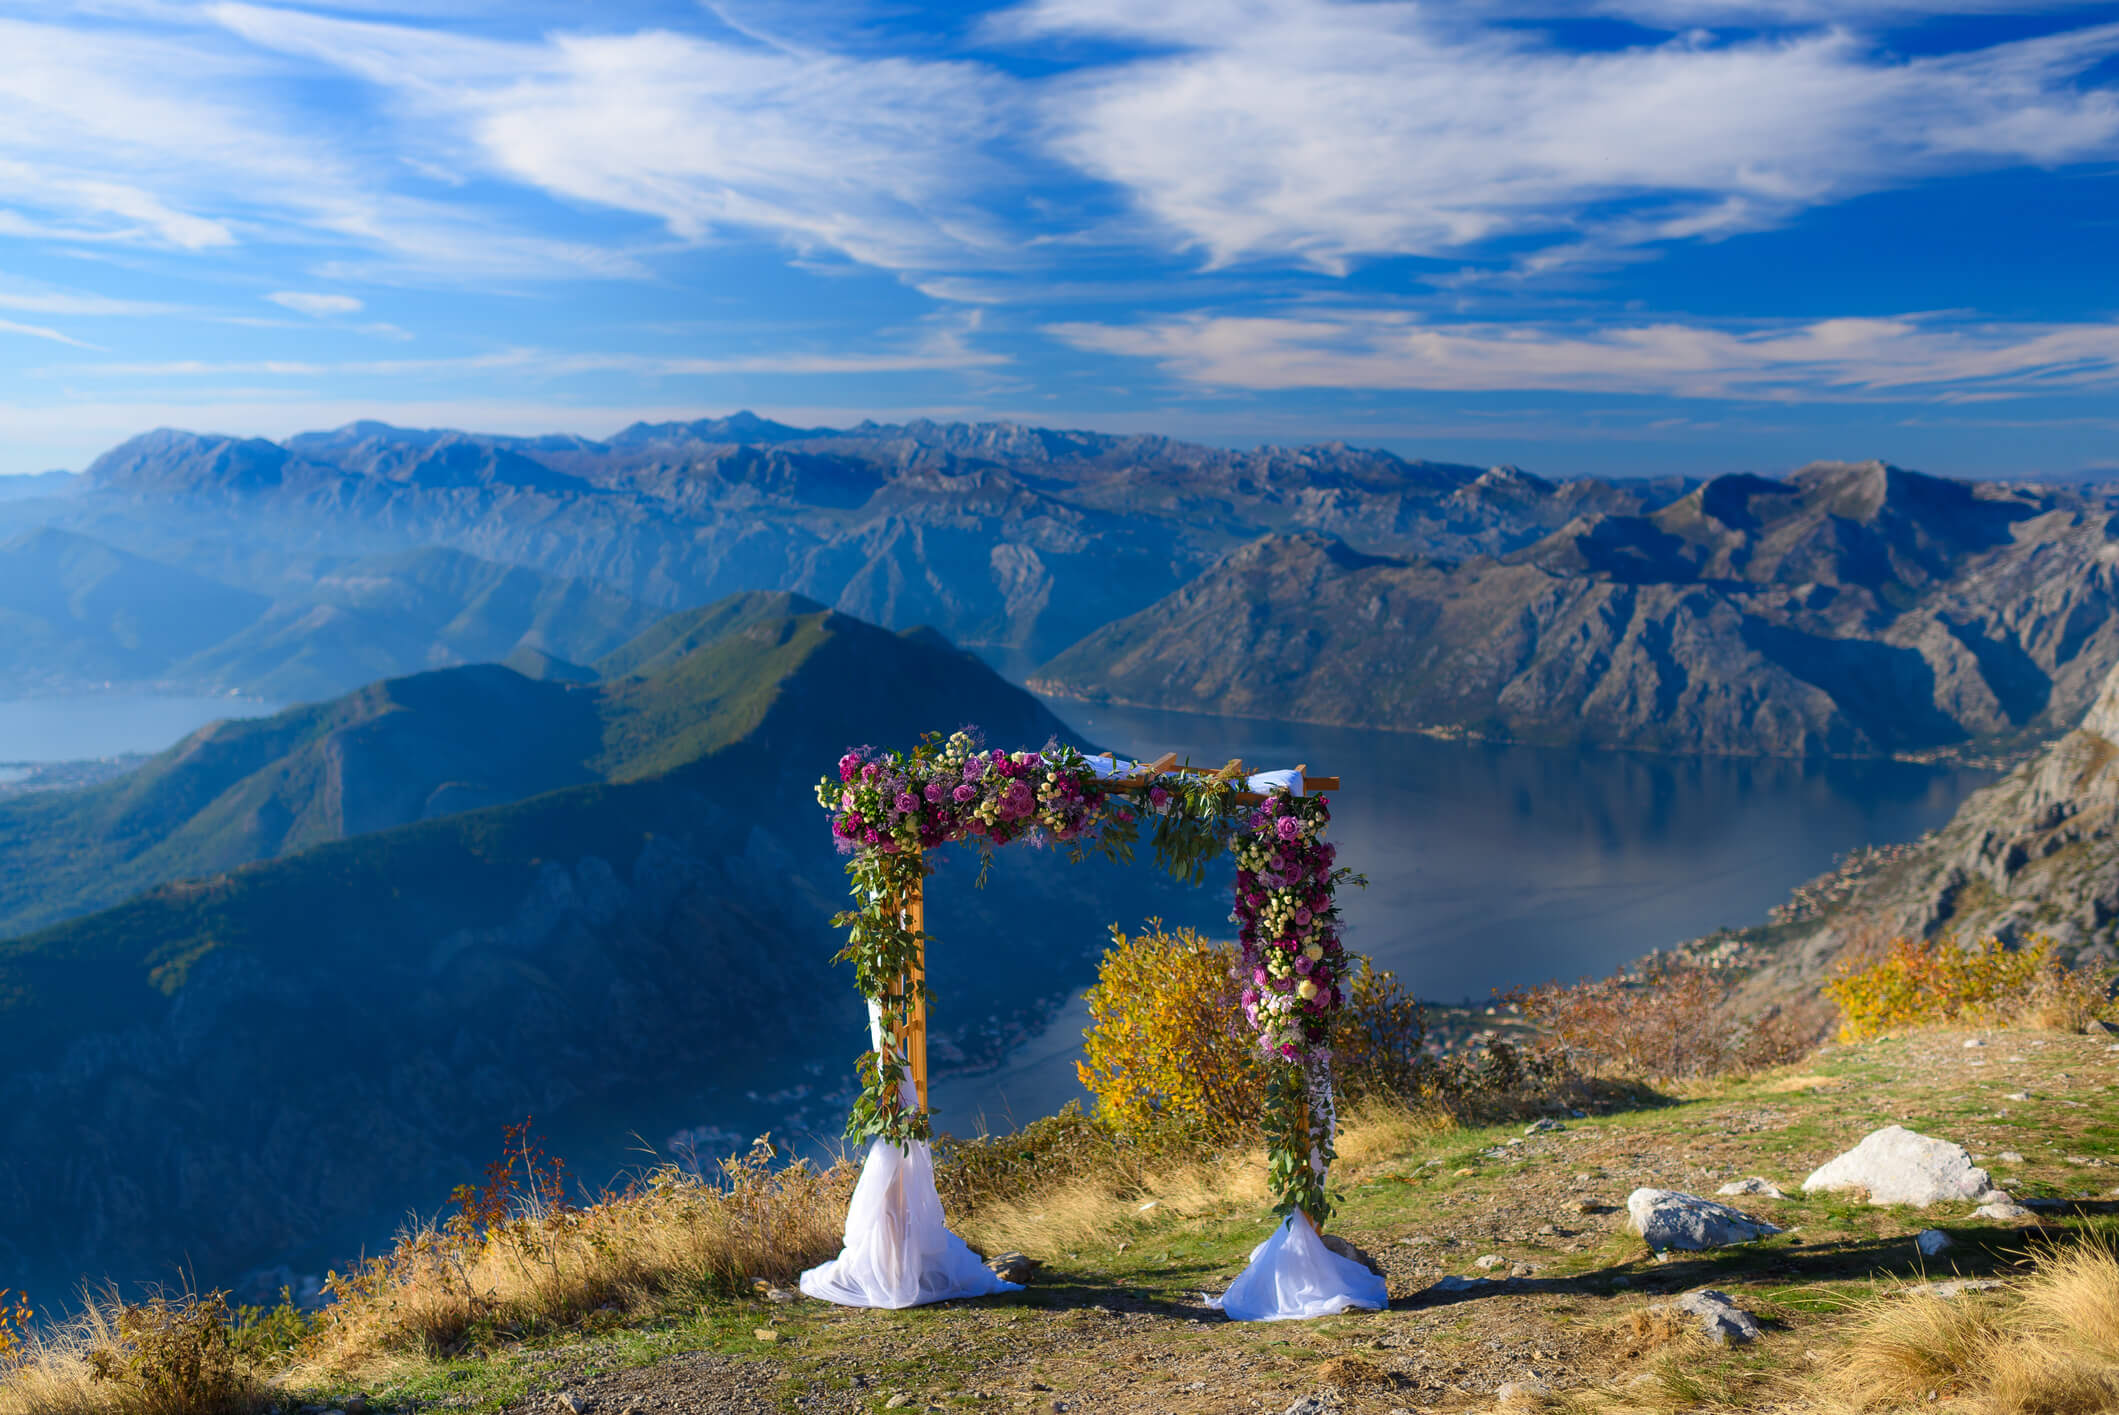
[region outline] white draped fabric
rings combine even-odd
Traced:
[[[934,1179],[930,1145],[918,1141],[901,1148],[880,1138],[872,1143],[849,1207],[840,1257],[803,1273],[798,1283],[804,1295],[841,1305],[898,1309],[950,1300],[1022,1290],[1020,1285],[1001,1280],[945,1223]],[[880,1052],[884,1043],[878,1008],[870,1001],[871,1044]],[[909,1079],[901,1092],[906,1106],[918,1104]]]
[[[1262,795],[1284,786],[1296,794],[1303,794],[1303,773],[1298,769],[1283,769],[1251,775],[1240,784],[1240,789]],[[1147,764],[1107,755],[1086,757],[1085,762],[1099,778],[1133,777],[1145,770]]]
[[[1220,1298],[1208,1302],[1234,1321],[1266,1321],[1316,1318],[1359,1308],[1381,1310],[1389,1305],[1385,1280],[1362,1264],[1332,1251],[1306,1219],[1295,1213],[1253,1251],[1249,1264]]]

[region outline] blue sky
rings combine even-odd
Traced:
[[[365,417],[496,431],[607,434],[628,421],[754,410],[795,422],[999,417],[1244,444],[1341,439],[1451,460],[1516,463],[1549,474],[1782,470],[1817,457],[1878,457],[1953,475],[2066,475],[2119,465],[2119,6],[1966,1],[1966,13],[1873,0],[1227,0],[1039,0],[981,7],[809,0],[744,3],[347,0],[338,4],[0,1],[0,472],[71,466],[152,425],[277,436]]]

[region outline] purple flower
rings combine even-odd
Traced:
[[[1279,819],[1275,831],[1281,841],[1293,841],[1299,836],[1301,827],[1299,821],[1292,817],[1283,817]]]
[[[960,803],[967,803],[975,799],[978,794],[977,789],[968,783],[963,783],[955,787],[953,794],[955,800]]]
[[[841,783],[852,783],[859,771],[861,760],[858,754],[850,752],[841,757],[838,762]]]
[[[1281,1043],[1279,1050],[1280,1056],[1284,1059],[1292,1060],[1297,1055],[1297,1049],[1293,1042]]]
[[[1311,959],[1304,955],[1299,955],[1295,958],[1294,965],[1295,971],[1300,975],[1306,976],[1310,974],[1314,966]]]
[[[897,796],[894,803],[897,810],[901,813],[911,814],[919,809],[919,800],[909,792],[903,792]]]
[[[1152,810],[1161,811],[1167,805],[1170,799],[1170,793],[1164,788],[1158,785],[1151,788],[1149,795],[1149,800]]]
[[[931,781],[925,786],[923,794],[929,802],[941,802],[947,794],[948,788],[938,781]]]

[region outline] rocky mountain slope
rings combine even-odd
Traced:
[[[75,532],[40,526],[0,543],[0,696],[91,691],[108,686],[244,694],[282,701],[313,701],[383,677],[457,664],[498,661],[520,647],[562,659],[592,659],[624,642],[656,617],[657,611],[602,586],[432,548],[362,557],[305,557],[281,564],[276,576],[228,575],[226,564],[213,567],[219,578],[134,554]]]
[[[2080,725],[1996,783],[1969,797],[1947,825],[1914,843],[1871,854],[1837,875],[1803,888],[1775,923],[1701,941],[1753,966],[1746,990],[1762,999],[1811,988],[1845,949],[1901,935],[1925,938],[1948,935],[1968,943],[1993,935],[2015,946],[2046,937],[2066,962],[2119,961],[2119,670],[2113,671]]]
[[[269,599],[175,566],[161,564],[76,534],[40,527],[0,542],[0,680],[12,694],[109,681],[136,681],[161,676],[178,660],[205,650],[254,621],[268,608]]]
[[[141,776],[76,798],[78,840],[141,840],[134,874],[172,862],[155,842],[189,840],[280,857],[174,880],[122,903],[0,944],[0,1271],[49,1291],[72,1291],[81,1276],[165,1277],[170,1254],[187,1255],[202,1281],[226,1281],[267,1262],[335,1263],[386,1238],[409,1202],[436,1204],[490,1156],[503,1127],[530,1114],[597,1181],[688,1125],[775,1123],[813,1090],[840,1085],[865,1036],[851,978],[831,965],[845,882],[811,791],[846,746],[976,721],[1004,742],[1041,742],[1064,729],[1036,701],[933,634],[897,635],[787,596],[749,596],[664,623],[592,685],[530,680],[497,668],[454,670],[386,684],[316,709],[206,730]],[[1112,919],[1166,911],[1171,896],[1149,874],[1004,858],[985,893],[947,863],[932,918],[939,1056],[973,1054],[1076,978]],[[13,869],[39,840],[25,820],[0,856]],[[816,1124],[835,1133],[843,1104],[818,1096]],[[778,1093],[747,1110],[744,1092]]]
[[[1037,670],[1033,683],[1070,696],[1335,723],[1481,733],[1541,742],[1670,750],[1800,755],[1899,752],[2032,742],[2073,722],[2119,656],[2119,550],[2112,511],[2069,492],[1956,483],[1872,463],[1812,465],[1784,481],[1723,476],[1648,514],[1589,514],[1513,554],[1463,559],[1374,555],[1319,533],[1270,536],[1245,546],[1157,605],[1102,629]]]
[[[1266,531],[1314,528],[1385,548],[1497,553],[1519,547],[1588,512],[1650,510],[1686,490],[1685,483],[1548,482],[1519,473],[1414,461],[1340,445],[1235,453],[1151,437],[1118,437],[999,424],[864,424],[846,430],[798,429],[745,416],[630,428],[603,443],[568,437],[513,439],[362,424],[276,443],[162,431],[131,440],[89,467],[82,492],[48,513],[64,525],[240,583],[256,568],[230,563],[224,544],[235,525],[296,555],[437,545],[570,578],[599,581],[637,599],[672,608],[751,588],[787,589],[894,628],[926,623],[999,661],[1032,663],[1172,590],[1229,548]]]

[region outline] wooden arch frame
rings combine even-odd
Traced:
[[[892,994],[903,998],[909,989],[912,1000],[904,1022],[889,1038],[891,1052],[904,1063],[914,1087],[917,1107],[924,1114],[928,1108],[928,1068],[927,1013],[925,991],[924,871],[893,903],[902,926],[919,940],[912,965],[892,984]],[[1153,762],[1142,765],[1132,776],[1105,778],[1098,786],[1107,795],[1139,795],[1151,789],[1160,777],[1188,774],[1225,780],[1246,780],[1252,773],[1239,758],[1216,770],[1179,765],[1176,753],[1165,753]],[[1303,795],[1341,789],[1339,776],[1309,776],[1306,764],[1297,765]],[[1233,801],[1255,806],[1268,799],[1264,793],[1244,791],[1230,793]],[[1103,753],[1102,757],[1115,763],[1115,754]]]

